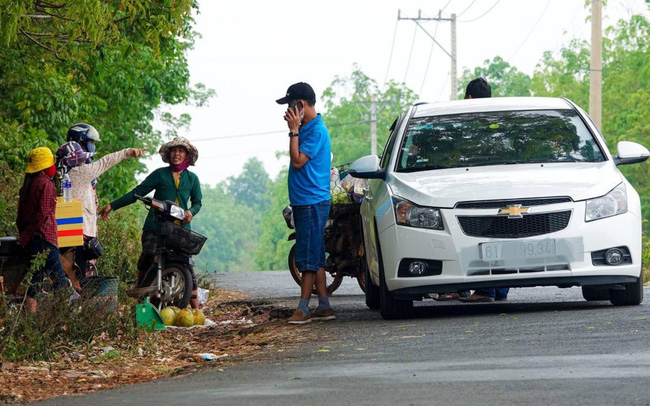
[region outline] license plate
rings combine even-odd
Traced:
[[[551,239],[545,239],[547,240],[511,242],[506,242],[484,243],[480,244],[482,259],[485,261],[495,261],[507,259],[519,259],[538,258],[554,256],[556,252],[555,244],[555,240]]]

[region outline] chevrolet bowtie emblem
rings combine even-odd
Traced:
[[[528,214],[531,208],[527,207],[522,207],[522,205],[513,205],[506,208],[499,209],[498,215],[507,215],[509,219],[510,218],[522,218],[524,214]]]

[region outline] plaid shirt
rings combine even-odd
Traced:
[[[40,232],[46,241],[58,248],[57,227],[55,213],[57,201],[56,190],[54,182],[41,171],[33,178],[28,191],[28,198],[24,204],[19,204],[16,222],[20,235],[18,241],[19,244],[24,245],[28,244],[36,232]]]

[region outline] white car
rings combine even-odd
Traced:
[[[409,317],[414,302],[431,294],[483,288],[546,286],[571,287],[580,285],[586,300],[609,300],[615,305],[636,305],[643,301],[642,267],[642,219],[639,195],[616,166],[646,161],[650,154],[644,146],[630,142],[618,142],[618,156],[611,155],[600,132],[586,113],[571,101],[560,98],[525,97],[521,98],[489,98],[414,105],[394,122],[382,158],[372,155],[357,159],[349,168],[353,177],[368,179],[361,210],[366,261],[366,304],[373,309],[379,308],[384,318]]]

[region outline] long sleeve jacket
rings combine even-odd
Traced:
[[[154,170],[145,180],[128,193],[110,203],[113,210],[117,210],[122,207],[129,205],[137,201],[135,195],[145,196],[155,190],[153,198],[159,200],[163,200],[178,201],[179,206],[191,212],[193,216],[196,216],[202,206],[202,196],[199,179],[197,175],[187,169],[181,172],[179,185],[177,189],[170,166]],[[143,227],[143,231],[148,231],[157,232],[159,227],[154,217],[155,210],[151,209],[146,219]],[[191,228],[190,223],[185,223],[184,227]]]
[[[95,193],[92,186],[92,180],[98,178],[101,174],[128,157],[128,154],[131,149],[125,149],[107,155],[91,163],[71,168],[69,174],[72,185],[72,194],[73,198],[81,201],[83,205],[83,234],[90,237],[97,237],[97,210],[95,197]]]

